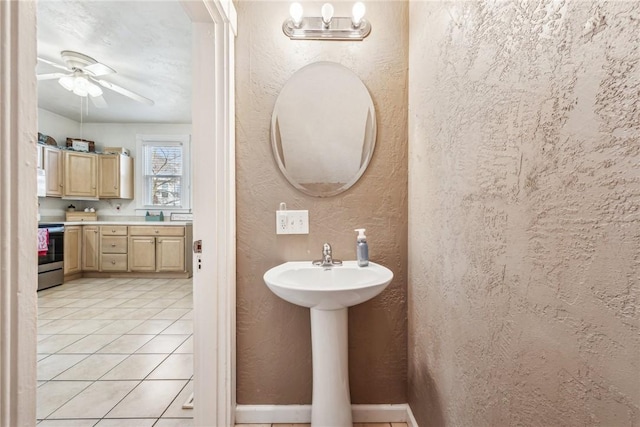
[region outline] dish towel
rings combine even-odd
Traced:
[[[44,256],[46,255],[48,251],[49,237],[49,233],[47,229],[45,228],[40,229],[39,227],[38,232],[38,256]]]

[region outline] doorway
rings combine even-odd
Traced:
[[[208,162],[194,165],[194,199],[202,199],[203,203],[195,206],[194,238],[202,241],[202,252],[194,267],[195,333],[194,352],[196,377],[194,386],[196,398],[194,425],[232,425],[235,402],[234,388],[235,294],[235,239],[233,85],[233,40],[236,23],[227,16],[235,16],[232,3],[185,1],[183,5],[194,25],[194,49],[197,53],[194,77],[198,91],[193,101],[193,126],[194,158],[208,158]],[[0,254],[3,267],[2,284],[3,303],[0,307],[1,357],[0,372],[3,407],[0,416],[3,425],[35,425],[35,295],[31,281],[35,281],[35,273],[29,264],[35,264],[36,254],[28,248],[35,239],[36,217],[36,204],[25,203],[25,194],[35,194],[35,96],[23,97],[29,93],[34,94],[35,81],[29,71],[35,67],[35,12],[30,2],[2,2],[0,20],[6,30],[1,35],[2,55],[8,76],[15,77],[2,99],[20,99],[20,105],[2,112],[3,134],[3,165],[11,163],[22,167],[1,168],[3,216],[0,239],[13,246],[14,252],[4,251]],[[213,180],[215,195],[208,194]],[[21,209],[5,209],[17,205]],[[207,221],[198,221],[198,215]]]

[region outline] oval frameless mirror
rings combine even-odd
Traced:
[[[338,194],[350,188],[363,174],[373,153],[376,137],[376,123],[374,105],[368,90],[358,76],[342,65],[331,62],[317,62],[306,66],[294,73],[284,86],[276,100],[271,123],[271,137],[274,156],[281,171],[289,182],[300,191],[313,196],[326,197]]]

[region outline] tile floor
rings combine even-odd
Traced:
[[[130,427],[173,427],[192,426],[192,409],[182,409],[193,389],[192,279],[79,279],[38,293],[38,372],[37,417],[39,427]]]
[[[38,372],[37,417],[39,427],[189,427],[193,426],[192,409],[181,409],[193,390],[192,279],[87,279],[68,282],[63,285],[38,292]],[[310,424],[239,424],[235,427],[306,427]],[[405,423],[370,423],[366,424],[354,424],[354,427],[406,427]]]

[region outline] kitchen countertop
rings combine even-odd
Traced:
[[[58,221],[52,220],[41,220],[38,225],[55,224],[62,224],[66,226],[94,225],[101,226],[115,225],[128,226],[188,226],[192,225],[192,221],[155,221],[133,220],[108,220],[86,221],[68,221],[62,220]]]

